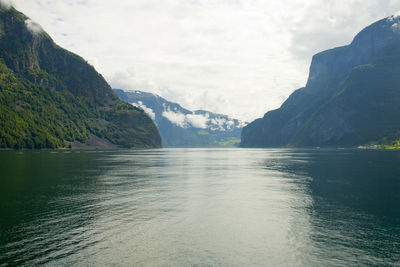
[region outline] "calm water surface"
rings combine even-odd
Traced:
[[[35,266],[39,265],[60,266],[82,265],[99,266],[105,265],[126,266],[353,266],[357,265],[400,266],[400,151],[253,149],[162,149],[142,151],[60,151],[22,152],[0,151],[0,266]]]

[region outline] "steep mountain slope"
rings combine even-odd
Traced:
[[[156,127],[150,118],[140,110],[119,100],[101,75],[91,66],[80,57],[57,46],[48,35],[36,24],[30,20],[26,16],[12,8],[0,7],[0,148],[21,148],[100,147],[160,147],[161,139]]]
[[[318,146],[356,146],[383,139],[389,140],[395,138],[400,130],[400,18],[392,16],[374,23],[359,33],[354,39],[350,45],[329,50],[318,54],[313,57],[308,81],[305,87],[297,90],[285,101],[279,109],[268,112],[263,117],[251,123],[243,129],[241,147]]]
[[[115,93],[124,101],[132,104],[144,110],[156,123],[162,136],[163,146],[168,147],[232,147],[238,145],[242,128],[245,124],[238,120],[229,118],[228,116],[201,110],[193,111],[188,110],[175,103],[170,102],[159,96],[153,94],[140,91],[125,91],[118,89],[114,89]]]

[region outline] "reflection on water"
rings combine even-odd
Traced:
[[[142,151],[82,151],[0,152],[0,265],[63,265],[216,266],[268,266],[275,265],[298,266],[400,265],[400,152],[392,151],[259,149],[163,149]]]
[[[327,150],[309,150],[302,153],[298,151],[289,151],[290,159],[283,165],[279,160],[274,162],[270,168],[285,173],[302,172],[304,177],[309,177],[307,184],[312,201],[312,205],[308,209],[311,228],[308,234],[311,240],[313,249],[312,257],[308,259],[310,264],[323,266],[330,265],[344,266],[365,265],[384,266],[388,265],[399,266],[400,260],[400,152],[396,151]]]

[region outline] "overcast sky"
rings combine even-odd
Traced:
[[[267,111],[279,107],[291,92],[305,84],[312,55],[320,51],[350,43],[354,35],[362,29],[375,21],[396,13],[400,10],[400,0],[216,0],[36,0],[11,0],[14,6],[42,26],[59,45],[82,56],[98,70],[114,88],[129,90],[141,90],[156,93],[189,109],[204,109],[233,116],[240,119],[250,121],[261,116]]]

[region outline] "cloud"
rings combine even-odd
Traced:
[[[7,9],[11,8],[12,6],[12,4],[11,0],[0,0],[0,7]]]
[[[209,120],[209,114],[184,114],[180,112],[171,111],[168,106],[167,110],[163,111],[162,116],[166,118],[172,123],[180,127],[185,128],[193,127],[194,128],[199,128],[203,129],[207,128]]]
[[[25,24],[29,31],[31,31],[34,35],[38,35],[42,33],[43,33],[43,29],[42,28],[39,24],[35,22],[30,19],[26,19],[28,20],[25,20]]]
[[[393,25],[391,26],[394,32],[395,31],[400,31],[400,27],[399,23],[393,23],[395,24],[391,24]]]
[[[228,129],[232,129],[235,124],[236,123],[232,120],[228,120],[226,123],[226,125]]]
[[[207,115],[197,114],[187,114],[186,117],[186,121],[190,124],[195,128],[207,128],[207,124],[209,120],[208,113]]]
[[[211,119],[212,128],[210,129],[215,130],[225,131],[225,127],[228,127],[226,128],[230,129],[229,126],[231,126],[225,118],[220,118],[216,117],[218,118]]]
[[[222,131],[231,130],[234,128],[240,128],[246,125],[246,123],[239,121],[235,122],[235,121],[223,115],[222,116],[218,115],[214,118],[210,118],[210,113],[198,114],[199,110],[190,114],[184,114],[178,111],[172,111],[168,107],[164,105],[164,111],[162,114],[162,116],[168,119],[172,123],[180,127],[185,128],[193,127],[194,128],[205,129],[207,128],[213,131]]]
[[[357,33],[372,23],[383,18],[393,15],[400,9],[400,2],[396,1],[373,1],[375,0],[363,1],[361,5],[359,0],[349,0],[345,1],[337,0],[328,2],[318,1],[309,1],[307,5],[304,5],[296,18],[292,18],[288,28],[289,34],[291,37],[291,42],[289,50],[295,59],[310,61],[313,54],[335,47],[349,44]],[[318,12],[313,11],[318,10]]]
[[[187,123],[185,114],[180,113],[180,112],[169,111],[165,111],[162,113],[162,117],[163,116],[169,120],[172,123],[178,126],[183,128],[187,128]]]
[[[400,17],[400,9],[398,12],[394,13],[392,17],[395,18],[396,18]]]
[[[131,103],[132,105],[142,109],[154,122],[155,120],[155,114],[153,110],[145,105],[144,105],[142,101],[138,101],[138,103]]]
[[[350,43],[355,34],[375,21],[397,13],[400,9],[400,1],[390,0],[339,0],[331,1],[309,0],[300,1],[296,0],[267,1],[263,0],[211,0],[193,1],[171,0],[122,0],[113,2],[108,0],[79,1],[13,0],[14,6],[42,25],[58,44],[80,55],[93,64],[112,86],[130,90],[142,90],[158,94],[192,110],[204,109],[248,121],[261,116],[268,110],[279,107],[289,94],[306,83],[311,56],[320,51]]]

